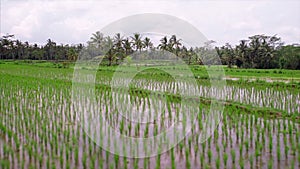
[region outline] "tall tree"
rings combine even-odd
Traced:
[[[300,45],[287,45],[282,47],[279,52],[279,64],[280,68],[289,69],[300,69]]]
[[[167,36],[165,36],[160,40],[160,44],[158,46],[159,49],[164,50],[168,50],[168,41]]]
[[[248,46],[247,44],[248,40],[241,40],[239,45],[237,46],[236,47],[236,64],[238,68],[242,67],[244,63],[250,61]]]
[[[132,49],[132,44],[128,38],[127,38],[122,41],[124,41],[123,45],[124,51],[125,49],[125,54],[126,56],[130,54],[130,52],[131,54],[133,50]]]
[[[229,68],[233,68],[232,67],[235,63],[235,52],[231,45],[228,43],[226,43],[225,46],[223,56],[224,54],[225,58],[227,64]]]
[[[132,37],[131,35],[131,38],[133,42],[132,42],[134,47],[137,52],[139,50],[140,52],[143,47],[142,37],[139,33],[135,33]]]
[[[147,37],[143,40],[143,46],[147,49],[152,48],[153,47],[153,43],[149,40],[151,39]]]
[[[99,31],[95,32],[97,33],[93,33],[91,39],[90,37],[90,41],[88,41],[88,44],[93,45],[97,48],[101,48],[100,49],[102,48],[102,44],[104,40],[104,35]]]
[[[124,40],[120,33],[117,33],[114,37],[114,50],[116,57],[117,60],[121,60],[119,59],[123,60],[123,58],[124,58],[126,54],[125,54],[123,46]]]
[[[174,53],[177,57],[179,53],[181,49],[180,50],[181,45],[182,45],[180,41],[181,41],[181,39],[177,39],[176,35],[172,35],[170,39],[169,40],[169,46],[168,44],[170,52]]]
[[[46,46],[45,44],[46,59],[48,60],[52,60],[56,57],[54,57],[56,50],[55,52],[56,43],[50,39],[48,39],[47,42]]]

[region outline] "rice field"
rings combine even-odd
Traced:
[[[204,74],[202,67],[191,69],[195,76],[186,78],[196,78],[196,83],[192,91],[198,97],[185,100],[180,96],[180,89],[190,87],[183,82],[179,82],[162,71],[151,69],[143,71],[130,80],[126,71],[118,72],[122,78],[113,79],[114,69],[107,67],[100,67],[97,71],[94,90],[96,107],[90,106],[91,100],[85,100],[85,104],[74,104],[74,97],[72,89],[74,67],[62,69],[25,64],[17,65],[3,62],[0,66],[0,97],[0,168],[7,169],[48,168],[121,169],[125,168],[132,169],[148,168],[152,169],[168,169],[229,168],[273,168],[300,168],[300,88],[298,83],[270,83],[258,81],[227,81],[227,85],[221,88],[215,88],[207,78],[197,77]],[[142,158],[132,158],[112,153],[98,146],[105,143],[95,142],[92,137],[102,138],[106,136],[98,132],[90,132],[88,127],[78,119],[83,119],[79,111],[90,111],[99,113],[92,118],[105,118],[106,124],[93,124],[96,129],[107,125],[122,134],[136,138],[141,137],[145,138],[157,136],[175,124],[184,133],[189,126],[191,130],[183,140],[173,146],[167,151],[161,152],[163,148],[155,144],[143,147],[145,152],[156,150],[155,155]],[[220,121],[205,139],[200,135],[207,130],[205,120],[212,118],[209,113],[214,107],[214,96],[223,106],[220,112]],[[185,125],[186,115],[181,111],[183,106],[192,106],[196,116],[192,116],[193,126]],[[110,87],[116,84],[129,83],[129,91],[121,89],[115,90]],[[131,146],[114,150],[130,154]],[[112,139],[104,144],[113,148],[118,147]],[[86,67],[80,68],[86,72],[93,71]],[[129,72],[137,67],[127,67]],[[165,69],[172,69],[172,66],[166,66]],[[125,103],[120,106],[116,107],[119,103]],[[121,116],[119,112],[125,112]]]

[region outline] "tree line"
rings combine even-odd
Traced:
[[[223,46],[216,49],[219,56],[222,60],[222,64],[226,64],[229,67],[236,66],[240,68],[249,68],[270,69],[274,68],[291,69],[300,69],[300,48],[299,44],[289,45],[284,45],[278,36],[255,35],[250,37],[246,40],[241,40],[239,44],[233,47],[233,46],[227,43]]]
[[[195,64],[202,65],[204,59],[206,64],[212,65],[220,63],[219,60],[211,56],[218,56],[220,58],[221,64],[226,65],[230,68],[235,66],[239,68],[252,68],[269,69],[273,68],[292,69],[300,69],[300,47],[298,44],[290,45],[284,45],[280,38],[276,36],[256,35],[252,36],[245,40],[241,40],[239,44],[235,46],[233,46],[228,43],[220,47],[213,47],[214,41],[208,41],[201,47],[187,47],[182,44],[182,40],[175,35],[168,37],[167,35],[160,39],[160,43],[155,47],[153,43],[149,37],[144,37],[140,34],[136,33],[129,37],[125,37],[118,33],[112,37],[103,35],[100,31],[93,33],[86,45],[81,44],[73,45],[59,45],[50,39],[48,39],[45,45],[30,44],[27,42],[23,42],[14,39],[14,35],[7,35],[0,38],[0,59],[20,59],[43,60],[68,60],[73,61],[77,60],[79,56],[89,59],[95,59],[100,58],[106,60],[108,65],[113,65],[121,63],[125,59],[130,58],[133,53],[137,52],[161,50],[171,53],[179,57],[188,64]]]
[[[76,60],[78,56],[78,53],[83,49],[84,45],[82,44],[74,45],[70,45],[58,44],[50,39],[48,39],[46,44],[44,45],[33,44],[29,44],[29,42],[21,42],[20,40],[16,40],[14,39],[14,35],[5,35],[0,38],[0,59],[10,59],[19,60],[17,59],[23,60],[27,59],[32,60]]]

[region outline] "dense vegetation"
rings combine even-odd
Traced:
[[[238,67],[247,68],[253,68],[268,69],[273,68],[296,69],[300,69],[300,45],[289,45],[283,46],[283,44],[278,37],[274,36],[256,35],[249,37],[249,40],[241,40],[239,44],[235,47],[233,47],[229,44],[227,44],[221,48],[217,48],[218,54],[223,60],[223,64],[227,64],[229,68],[234,65]]]
[[[153,51],[157,49],[165,50],[172,53],[181,58],[188,64],[195,64],[202,65],[203,57],[210,58],[211,55],[216,55],[220,57],[223,65],[228,65],[228,67],[236,66],[240,68],[257,68],[268,69],[272,68],[289,69],[300,69],[300,46],[296,44],[294,45],[284,45],[281,41],[279,37],[275,36],[256,35],[251,37],[247,40],[241,40],[239,45],[233,46],[228,43],[221,47],[212,48],[214,41],[208,41],[201,47],[187,47],[182,44],[182,40],[173,35],[170,37],[165,36],[160,40],[160,44],[154,46],[149,37],[143,37],[141,34],[137,33],[130,37],[124,37],[118,33],[113,37],[105,37],[101,32],[95,32],[85,46],[83,44],[73,45],[66,45],[62,44],[58,45],[50,39],[48,39],[45,45],[30,44],[27,42],[22,42],[19,40],[15,40],[13,35],[3,36],[0,40],[0,59],[20,59],[43,60],[68,60],[73,61],[78,59],[79,53],[83,48],[85,48],[92,52],[92,57],[102,56],[108,65],[118,64],[125,59],[130,59],[130,55],[135,52],[147,51]],[[207,64],[213,65],[219,63],[215,60],[210,60]]]

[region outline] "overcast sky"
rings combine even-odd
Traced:
[[[242,0],[215,0],[211,1],[197,0],[129,0],[115,1],[109,0],[91,1],[77,0],[73,1],[67,0],[46,1],[6,0],[1,0],[1,35],[10,34],[15,34],[15,38],[32,43],[44,44],[49,37],[58,43],[65,43],[74,44],[87,42],[92,33],[100,30],[108,24],[124,17],[136,14],[147,13],[158,13],[171,15],[177,17],[186,21],[193,25],[209,39],[217,41],[217,45],[223,45],[227,42],[233,44],[237,44],[240,40],[256,34],[274,35],[277,34],[286,44],[296,43],[300,43],[300,0],[254,0],[250,1]]]

